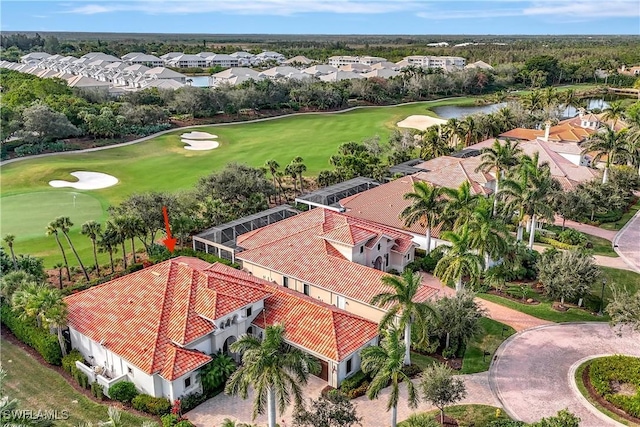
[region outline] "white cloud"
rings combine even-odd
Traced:
[[[303,13],[369,14],[377,14],[404,11],[417,10],[424,4],[419,0],[392,0],[382,1],[370,0],[366,1],[362,0],[228,0],[174,1],[149,0],[145,1],[117,2],[106,2],[71,6],[64,12],[87,15],[127,11],[154,14],[195,14],[216,12],[221,13],[263,15],[291,15]]]
[[[464,8],[458,9],[432,8],[428,11],[417,12],[417,16],[427,19],[438,20],[480,18],[501,18],[513,16],[550,17],[557,21],[591,20],[600,18],[621,17],[627,18],[640,17],[640,2],[636,0],[609,0],[606,4],[599,0],[555,0],[533,1],[506,0],[504,1],[476,2],[463,2],[466,4],[473,5],[478,8]]]

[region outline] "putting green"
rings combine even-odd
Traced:
[[[102,205],[98,199],[88,194],[79,192],[70,192],[50,191],[21,194],[0,198],[0,215],[2,219],[2,234],[12,234],[16,236],[16,242],[44,236],[46,227],[51,221],[60,216],[68,216],[74,224],[73,230],[79,229],[83,223],[89,220],[99,220],[103,213]]]

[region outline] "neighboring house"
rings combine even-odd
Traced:
[[[255,55],[251,54],[247,52],[239,51],[240,52],[235,52],[229,55],[238,59],[238,66],[243,67],[256,64],[257,62],[255,59]]]
[[[351,217],[328,209],[316,208],[236,237],[236,244],[241,251],[236,253],[235,259],[241,261],[244,269],[256,276],[310,296],[376,322],[383,316],[384,310],[370,304],[375,295],[389,290],[380,280],[391,270],[402,271],[414,258],[414,249],[417,245],[413,243],[411,235],[373,222]],[[422,301],[434,296],[438,290],[424,285],[418,293],[418,299]]]
[[[339,70],[325,75],[319,75],[319,79],[323,81],[332,82],[355,79],[362,79],[366,78],[361,74],[348,71],[343,71]]]
[[[473,63],[466,65],[465,68],[470,69],[474,68],[486,70],[493,70],[493,67],[489,64],[483,61],[480,60]]]
[[[640,66],[637,66],[627,67],[623,65],[618,69],[618,73],[630,76],[640,76]]]
[[[340,66],[339,69],[340,71],[344,71],[358,73],[365,73],[371,71],[371,67],[368,65],[363,64],[359,63],[353,63],[355,64],[351,64]]]
[[[165,64],[164,60],[154,55],[146,54],[139,54],[134,56],[128,57],[125,61],[126,63],[131,65],[138,64],[144,65],[148,67],[161,67]]]
[[[404,57],[403,61],[406,61],[406,65],[417,66],[425,68],[441,68],[447,70],[454,68],[463,69],[466,64],[466,59],[461,57],[445,56],[425,56],[416,55],[412,56]]]
[[[296,68],[289,66],[277,66],[266,70],[259,73],[259,76],[272,79],[276,79],[286,77],[292,74],[299,74],[300,70]]]
[[[321,64],[317,65],[314,65],[310,67],[304,69],[300,71],[302,72],[317,77],[325,75],[339,71],[336,67],[330,65]]]
[[[105,89],[110,87],[112,85],[108,82],[103,82],[93,78],[80,75],[75,75],[75,76],[68,78],[67,81],[68,86],[71,87],[89,89],[103,88]]]
[[[220,351],[239,360],[239,355],[230,352],[229,346],[242,334],[261,336],[266,325],[284,324],[286,342],[319,359],[323,368],[322,377],[336,388],[344,378],[359,369],[360,362],[358,354],[363,347],[377,344],[377,327],[375,323],[223,265],[207,263],[195,258],[177,257],[64,298],[69,309],[68,322],[72,347],[78,349],[90,366],[77,362],[77,367],[104,386],[106,391],[115,383],[125,380],[132,381],[141,392],[173,400],[193,392],[202,391],[197,371],[212,359],[210,355]]]
[[[207,59],[197,55],[183,54],[178,56],[165,60],[167,66],[178,68],[199,68],[207,66]]]
[[[426,249],[426,227],[418,222],[407,228],[400,215],[403,210],[411,205],[411,201],[404,199],[404,195],[414,191],[414,183],[422,181],[416,177],[410,175],[389,182],[340,200],[340,205],[345,209],[344,214],[351,217],[369,221],[388,227],[403,233],[410,234],[414,243],[422,249]],[[444,243],[440,238],[440,227],[431,230],[431,243],[432,249]]]
[[[212,75],[210,78],[210,86],[213,87],[225,83],[235,85],[251,79],[256,80],[261,79],[260,73],[252,69],[244,67],[233,67]]]
[[[270,61],[280,64],[286,59],[285,56],[277,52],[269,51],[264,51],[254,56],[254,64],[259,64]]]
[[[184,55],[184,53],[180,52],[170,52],[166,54],[165,54],[159,57],[164,61],[165,61],[165,64],[172,59],[182,55]]]
[[[27,54],[20,57],[22,63],[25,64],[29,64],[33,65],[38,63],[51,57],[52,55],[49,54],[44,52],[34,52]]]
[[[388,78],[394,77],[400,74],[399,72],[392,69],[385,68],[381,68],[379,69],[372,69],[374,70],[368,72],[362,73],[362,76],[368,78],[374,77],[387,79]]]
[[[452,156],[441,156],[416,165],[415,168],[423,170],[413,175],[418,179],[428,182],[438,187],[443,187],[455,189],[459,188],[464,182],[468,182],[472,193],[479,195],[486,196],[492,193],[495,188],[495,179],[493,175],[476,170],[482,161],[478,151],[478,156],[463,158]]]
[[[204,58],[207,62],[207,66],[212,67],[218,66],[226,68],[237,67],[239,66],[239,58],[230,55],[224,54],[213,54]]]
[[[386,62],[388,60],[386,58],[367,56],[333,56],[329,57],[327,63],[332,66],[337,67],[345,66],[353,64],[371,65],[382,62]]]
[[[110,62],[119,62],[122,60],[121,59],[111,55],[100,52],[91,52],[82,56],[80,59],[86,59],[90,60],[89,62],[95,61],[98,60],[102,60]]]
[[[186,84],[187,77],[185,75],[163,67],[155,67],[144,72],[144,77],[149,79],[166,80],[173,80],[177,82],[182,84]]]
[[[314,61],[302,55],[298,55],[298,56],[293,57],[283,61],[283,64],[288,65],[309,65],[316,61]]]

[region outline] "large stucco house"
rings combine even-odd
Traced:
[[[230,352],[229,346],[243,334],[261,336],[267,325],[284,324],[287,343],[317,358],[322,366],[320,377],[336,388],[343,380],[360,368],[359,352],[366,346],[378,344],[377,323],[305,295],[220,264],[211,264],[195,258],[177,257],[64,298],[69,308],[68,322],[72,347],[80,351],[87,363],[77,363],[78,367],[89,376],[91,381],[97,381],[107,389],[115,383],[125,380],[132,381],[141,392],[171,400],[202,389],[197,371],[211,360],[210,354],[224,352],[239,360],[239,356]]]

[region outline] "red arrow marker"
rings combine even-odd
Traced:
[[[163,240],[162,241],[170,252],[173,253],[177,240],[178,239],[172,238],[170,227],[167,210],[166,206],[163,206],[162,211],[163,209],[163,213],[166,229],[167,238]]]

